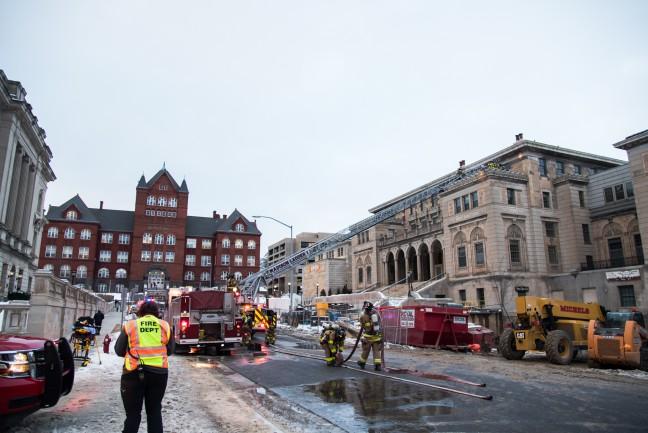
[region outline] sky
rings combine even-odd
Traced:
[[[626,155],[611,144],[648,127],[648,1],[460,1],[142,1],[52,1],[0,0],[0,67],[10,79],[21,81],[54,155],[51,163],[58,179],[50,184],[45,203],[59,205],[78,192],[89,206],[133,210],[136,184],[143,173],[148,180],[165,164],[178,182],[187,178],[190,215],[230,214],[235,207],[251,220],[253,215],[269,215],[293,226],[295,234],[304,231],[337,232],[369,215],[368,209],[456,169],[461,159],[470,163],[512,144],[517,133],[538,141],[626,160]],[[264,247],[290,234],[288,229],[270,220],[258,220]]]

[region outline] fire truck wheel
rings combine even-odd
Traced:
[[[189,347],[184,345],[176,344],[175,343],[174,350],[174,354],[179,355],[185,354],[189,353]]]
[[[513,329],[507,327],[503,332],[500,338],[498,350],[506,360],[519,360],[523,358],[525,351],[516,350],[516,346]]]
[[[572,361],[573,355],[573,344],[567,333],[561,330],[555,330],[548,333],[546,339],[545,351],[550,362],[561,365],[567,365]]]

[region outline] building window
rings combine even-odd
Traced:
[[[201,266],[205,267],[210,266],[211,266],[212,262],[211,260],[211,256],[203,256],[205,255],[201,256]]]
[[[616,200],[621,200],[625,198],[624,189],[623,184],[619,184],[614,186]]]
[[[77,267],[76,272],[76,278],[81,279],[83,279],[87,277],[87,267],[82,265],[81,265]]]
[[[222,248],[229,248],[230,246],[230,240],[227,238],[226,238],[222,240]]]
[[[478,207],[479,203],[478,200],[478,192],[475,191],[470,193],[471,200],[471,204],[472,208],[474,208]]]
[[[99,283],[97,287],[98,287],[98,291],[103,293],[108,292],[108,284],[104,283]]]
[[[344,248],[342,247],[338,248],[337,249],[336,257],[344,257]]]
[[[554,222],[544,222],[545,227],[545,231],[546,237],[551,238],[555,238],[556,236],[556,223]]]
[[[80,233],[80,239],[83,240],[90,240],[91,238],[91,230],[89,229],[82,229]]]
[[[634,197],[634,191],[632,182],[627,182],[626,184],[625,182],[626,194],[627,198],[631,198]]]
[[[173,212],[169,211],[167,214],[167,217],[172,218],[176,218],[177,213],[175,211]]]
[[[245,228],[243,224],[241,223],[237,223],[235,226],[235,231],[238,232],[244,232],[245,230]]]
[[[466,249],[465,246],[460,246],[457,248],[458,260],[458,264],[459,268],[465,268],[467,265],[466,253]]]
[[[540,176],[547,176],[547,170],[546,159],[542,158],[539,158],[539,172]]]
[[[171,207],[177,207],[177,199],[175,198],[170,198],[168,202],[168,206]]]
[[[235,262],[235,266],[242,266],[243,262],[243,256],[241,255],[235,255],[234,262]]]
[[[120,233],[118,239],[118,243],[121,245],[128,245],[130,242],[130,234]]]
[[[590,236],[589,225],[587,224],[582,224],[582,230],[584,242],[586,244],[591,244],[591,240]]]
[[[552,265],[558,265],[558,255],[556,246],[552,245],[549,245],[548,248],[549,264]]]
[[[459,298],[462,303],[465,303],[467,299],[466,296],[466,290],[464,289],[460,289],[459,292]]]
[[[551,208],[551,197],[549,192],[544,191],[543,193],[542,191],[543,207],[546,208]]]
[[[152,234],[150,233],[143,233],[142,239],[142,243],[145,244],[151,244],[152,242]]]
[[[185,274],[185,280],[190,281],[194,280],[194,273],[191,271],[187,271]]]
[[[71,275],[71,269],[70,265],[62,265],[60,268],[59,272],[59,276],[62,278],[69,278]]]
[[[604,189],[604,195],[605,201],[606,203],[613,202],[614,200],[613,190],[612,187],[608,187]]]
[[[372,270],[371,266],[367,266],[365,271],[366,275],[366,284],[371,284],[372,280]]]
[[[166,212],[161,210],[157,210],[156,212],[156,216],[160,216],[161,217],[166,216]]]
[[[616,267],[620,267],[625,266],[625,258],[623,252],[623,244],[621,238],[618,237],[614,238],[608,238],[608,247],[609,255],[611,266]]]
[[[201,241],[201,245],[202,249],[211,249],[212,247],[212,241],[208,239],[204,239]]]
[[[101,236],[101,243],[110,244],[113,242],[113,234],[111,233],[102,233]]]
[[[476,291],[477,299],[479,307],[483,308],[485,305],[485,297],[484,288],[477,288]]]
[[[98,271],[98,278],[109,278],[109,269],[107,268],[100,268]]]
[[[156,262],[162,262],[163,260],[163,252],[161,251],[154,251],[153,254],[153,261]]]
[[[159,185],[159,190],[166,191],[168,190],[168,185],[162,184]]]
[[[477,266],[481,266],[485,264],[485,261],[484,246],[483,242],[478,242],[480,243],[475,243],[474,247],[475,249],[475,262]]]
[[[45,250],[45,257],[51,258],[55,258],[56,256],[56,246],[54,245],[46,245]]]
[[[516,205],[515,189],[507,188],[507,203],[510,205]]]
[[[127,263],[129,254],[127,251],[118,251],[117,254],[117,262],[120,263]]]
[[[111,260],[111,251],[109,250],[101,250],[100,252],[99,261],[102,262],[110,262]]]
[[[81,259],[88,259],[89,257],[89,247],[79,247],[78,252],[78,258]]]
[[[329,251],[326,253],[327,259],[333,259],[334,257],[334,251]]]
[[[58,236],[58,228],[56,227],[51,227],[48,229],[47,236],[49,238],[57,238]]]
[[[520,265],[521,263],[520,244],[520,240],[518,239],[510,239],[509,242],[510,258],[512,266],[513,265]]]
[[[168,234],[166,240],[167,245],[175,245],[176,243],[176,236],[173,234]]]
[[[228,272],[226,271],[222,271],[220,277],[220,278],[222,281],[226,281],[228,278]]]
[[[584,191],[578,191],[579,203],[580,207],[583,208],[585,207],[585,198]]]
[[[75,237],[75,230],[71,227],[69,227],[65,229],[64,234],[64,238],[69,239],[74,239]]]
[[[573,171],[575,175],[581,175],[582,172],[581,167],[580,165],[574,164],[573,167]]]
[[[235,248],[238,249],[242,249],[243,247],[243,241],[240,239],[236,239],[235,242]]]
[[[151,251],[143,250],[142,249],[141,256],[141,261],[143,262],[147,262],[151,261]]]
[[[249,250],[255,250],[256,248],[256,242],[253,240],[249,240],[247,245]]]
[[[247,265],[250,266],[255,266],[255,256],[247,256]]]
[[[636,302],[634,290],[634,285],[625,285],[623,286],[619,286],[620,306],[623,307],[632,307],[636,306]]]
[[[54,270],[54,265],[52,264],[45,264],[43,268],[43,270],[53,272]]]
[[[65,218],[68,220],[76,220],[78,219],[78,215],[76,211],[74,210],[70,210],[66,212]]]
[[[127,277],[127,273],[126,269],[121,268],[116,271],[115,276],[118,279],[126,279]]]
[[[229,265],[230,261],[230,257],[228,254],[225,254],[221,255],[221,264],[224,265]]]
[[[556,161],[556,176],[559,176],[564,175],[564,163],[561,161]]]
[[[194,255],[186,255],[185,258],[185,265],[190,266],[195,266],[196,260],[196,256]]]
[[[202,282],[209,282],[210,280],[211,274],[208,272],[202,272],[200,278]]]
[[[173,252],[169,252],[167,251],[165,255],[165,261],[168,263],[173,263],[175,259],[175,253]]]
[[[164,235],[159,233],[156,233],[154,237],[154,243],[157,245],[163,245],[164,243]]]
[[[237,281],[241,281],[242,279],[242,273],[240,272],[235,272],[234,275],[235,280]]]
[[[63,246],[62,251],[62,258],[67,259],[69,259],[73,257],[73,247],[71,246]]]
[[[593,257],[592,255],[586,255],[586,261],[587,269],[592,269],[594,268],[594,264]]]
[[[358,283],[361,284],[363,283],[363,270],[362,268],[358,268]]]
[[[155,196],[149,195],[147,198],[147,205],[152,206],[154,206],[156,204],[156,200]]]
[[[454,201],[455,214],[457,214],[461,212],[461,198],[455,198]]]
[[[196,247],[196,239],[194,238],[187,238],[186,241],[186,247],[188,248],[195,249]]]
[[[167,201],[166,197],[160,196],[157,201],[158,206],[166,206],[167,202]]]
[[[465,211],[466,211],[470,209],[470,196],[468,195],[464,195],[463,197],[462,195],[463,209]]]

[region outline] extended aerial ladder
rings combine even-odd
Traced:
[[[336,248],[340,244],[350,239],[354,236],[394,216],[408,208],[422,201],[439,194],[468,177],[490,170],[501,170],[498,164],[491,162],[484,164],[475,164],[469,167],[461,168],[455,173],[447,175],[412,195],[397,202],[369,217],[338,232],[271,265],[263,265],[259,271],[245,278],[242,283],[243,287],[242,294],[254,300],[257,296],[260,288],[265,286],[275,278],[319,255]]]

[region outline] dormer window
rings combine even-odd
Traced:
[[[156,201],[156,200],[155,196],[149,195],[147,198],[147,205],[155,205]]]
[[[164,185],[163,184],[159,185],[159,190],[163,191],[167,191],[168,189],[168,185]]]
[[[245,228],[243,224],[241,223],[237,223],[235,226],[235,231],[238,232],[244,232],[245,230]]]
[[[77,220],[78,218],[78,213],[74,210],[68,210],[66,213],[65,218],[68,220]]]

